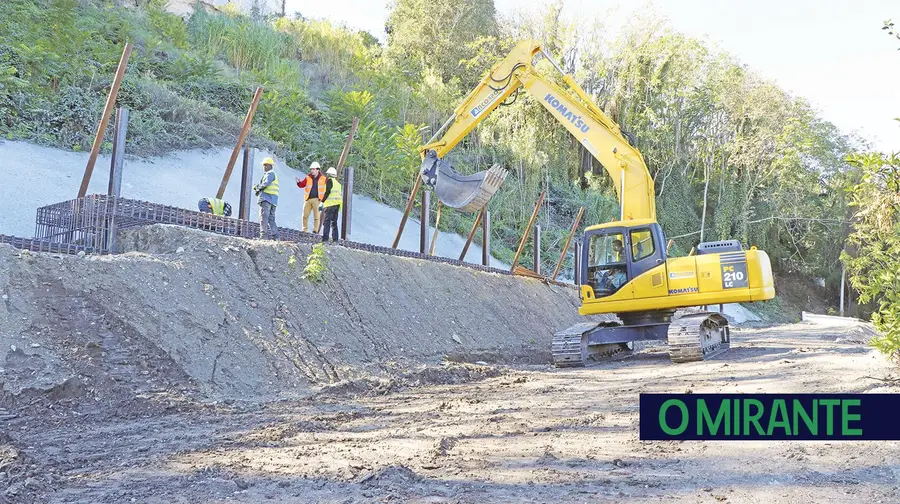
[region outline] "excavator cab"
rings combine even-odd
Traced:
[[[623,285],[645,272],[665,262],[666,258],[665,247],[665,235],[657,222],[632,221],[627,223],[623,222],[613,223],[588,229],[584,235],[585,251],[584,265],[581,274],[582,284],[590,286],[594,292],[594,296],[598,298],[609,296],[616,293]]]

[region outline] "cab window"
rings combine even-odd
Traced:
[[[631,230],[631,244],[633,261],[638,261],[647,257],[654,255],[655,249],[650,228]]]
[[[590,237],[587,273],[588,277],[587,282],[593,289],[597,297],[603,297],[613,294],[627,282],[626,257],[623,234],[619,233],[601,235],[597,234]]]
[[[619,233],[614,234],[602,235],[592,235],[590,245],[590,262],[589,267],[600,266],[625,262],[623,234]]]

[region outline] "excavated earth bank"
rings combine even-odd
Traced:
[[[321,283],[302,278],[312,246],[230,238],[172,226],[157,225],[123,232],[120,239],[125,253],[113,256],[66,257],[25,252],[0,245],[0,380],[6,405],[19,406],[36,395],[52,399],[86,399],[91,408],[118,405],[161,394],[178,398],[253,401],[302,396],[321,390],[361,392],[387,390],[402,384],[458,382],[497,373],[493,368],[459,363],[487,362],[524,363],[547,362],[552,332],[578,321],[576,291],[527,279],[482,272],[427,261],[367,253],[336,246],[326,248],[327,263]]]

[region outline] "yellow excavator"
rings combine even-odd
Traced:
[[[581,315],[615,314],[621,322],[589,322],[576,325],[555,334],[551,345],[554,364],[560,367],[575,366],[632,353],[634,341],[666,340],[672,362],[700,361],[728,350],[730,338],[727,318],[716,312],[688,313],[676,318],[676,309],[719,304],[768,300],[776,296],[769,255],[753,247],[746,251],[737,239],[698,244],[688,257],[668,258],[665,234],[656,220],[654,182],[639,151],[626,139],[619,126],[594,103],[586,92],[543,51],[538,41],[520,41],[506,58],[496,63],[428,143],[420,148],[422,182],[433,188],[444,204],[466,209],[486,203],[499,186],[497,168],[467,176],[457,173],[443,157],[490,113],[522,88],[546,108],[602,165],[613,180],[620,204],[620,220],[585,228],[580,268],[575,274],[580,281]],[[568,91],[541,74],[535,66],[542,56],[561,74]]]

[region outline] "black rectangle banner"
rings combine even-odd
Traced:
[[[640,440],[725,440],[729,441],[758,440],[900,440],[900,394],[640,394]]]

